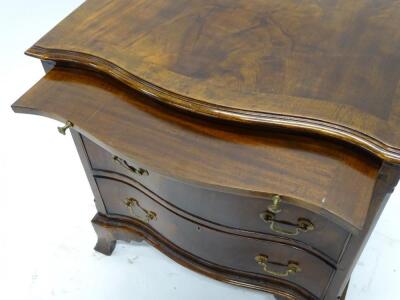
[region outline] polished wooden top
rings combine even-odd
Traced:
[[[321,214],[350,229],[361,229],[365,223],[375,182],[380,168],[380,161],[366,152],[354,147],[333,140],[295,134],[281,130],[257,129],[246,126],[233,126],[227,122],[212,122],[208,119],[185,113],[155,102],[145,95],[133,91],[119,82],[90,71],[55,67],[26,94],[13,105],[14,111],[48,116],[64,122],[68,120],[72,121],[75,129],[113,153],[125,159],[134,161],[150,170],[172,178],[209,188],[258,197],[270,197],[274,194],[279,194],[286,200]]]
[[[389,161],[400,162],[400,0],[364,1],[253,0],[88,0],[76,11],[26,52],[41,59],[73,61],[84,64],[109,74],[131,86],[167,103],[198,113],[245,122],[265,123],[304,129],[340,138],[363,147]]]

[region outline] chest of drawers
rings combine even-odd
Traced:
[[[396,21],[388,18],[386,10],[363,1],[364,8],[354,9],[351,4],[340,4],[340,10],[334,10],[326,2],[315,6],[305,3],[301,10],[291,1],[284,1],[277,5],[272,1],[115,1],[88,1],[26,52],[41,59],[47,74],[12,106],[15,111],[47,116],[66,123],[58,129],[63,134],[70,129],[93,192],[98,213],[92,221],[98,240],[95,250],[111,255],[117,240],[145,240],[182,265],[221,281],[273,293],[278,299],[344,299],[352,270],[400,175],[398,84],[400,77],[400,54],[392,47],[398,41],[377,33],[377,25],[369,18],[372,13],[380,16],[380,27],[390,32]],[[350,22],[357,16],[360,24],[368,24],[368,33]],[[348,20],[350,28],[341,28],[338,20]],[[367,48],[379,40],[382,45]],[[323,22],[322,15],[331,17]]]

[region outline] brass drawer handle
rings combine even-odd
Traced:
[[[272,213],[276,214],[280,212],[281,212],[280,205],[281,199],[279,195],[274,195],[272,198],[272,205],[268,206],[268,211],[272,212]]]
[[[316,228],[313,223],[307,219],[303,218],[299,218],[297,224],[292,223],[284,221],[276,220],[276,215],[282,211],[279,205],[281,201],[279,196],[273,196],[273,204],[268,207],[268,211],[264,212],[260,214],[260,218],[265,222],[270,224],[270,229],[278,234],[287,235],[293,236],[298,235],[302,232],[307,232],[312,231]],[[292,230],[283,228],[278,224],[283,224],[287,226],[291,226],[296,227]]]
[[[124,160],[118,157],[119,156],[114,156],[113,158],[114,162],[118,164],[126,169],[131,172],[138,175],[143,176],[148,176],[149,174],[150,173],[146,170],[142,168],[136,168],[130,165]]]
[[[135,218],[140,220],[145,223],[149,223],[151,220],[155,220],[157,219],[157,215],[155,212],[147,210],[141,206],[137,199],[132,198],[128,198],[122,201],[127,206],[130,211],[131,215]],[[140,213],[137,212],[139,211]]]
[[[298,235],[302,232],[307,232],[311,231],[315,229],[314,225],[308,220],[303,218],[299,218],[297,224],[292,224],[288,222],[284,221],[279,221],[275,219],[275,214],[274,214],[270,212],[265,212],[260,214],[260,218],[265,222],[270,224],[270,229],[275,232],[279,234],[288,235],[293,236]],[[278,225],[279,223],[296,227],[292,230],[283,228]]]
[[[59,133],[63,135],[66,135],[66,131],[70,128],[73,127],[73,123],[71,121],[67,121],[63,127],[57,127]]]
[[[273,264],[281,266],[283,265],[276,263],[272,263],[268,261],[268,256],[264,255],[259,255],[255,257],[256,262],[262,267],[264,272],[268,274],[280,277],[286,277],[302,271],[298,263],[297,262],[289,261],[287,265],[287,270],[284,272],[278,272],[268,269],[268,264]]]

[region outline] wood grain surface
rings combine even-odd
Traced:
[[[307,250],[311,250],[313,254],[321,257],[333,265],[339,262],[350,238],[351,234],[348,230],[314,212],[286,202],[281,202],[279,206],[281,210],[276,216],[280,221],[272,230],[270,224],[265,222],[260,214],[265,213],[269,206],[273,204],[271,199],[267,197],[262,198],[238,195],[209,189],[179,181],[173,178],[163,176],[153,171],[144,176],[132,172],[129,168],[123,167],[114,161],[114,155],[108,152],[82,135],[81,140],[84,146],[85,156],[89,162],[91,176],[110,177],[124,181],[131,180],[138,184],[145,193],[154,199],[159,198],[172,205],[171,209],[185,218],[192,220],[198,223],[205,219],[213,226],[232,233],[244,235],[251,237],[271,239],[271,236],[287,244],[289,240],[298,241],[297,246],[302,247],[306,246]],[[299,219],[306,219],[313,224],[313,231],[301,232],[297,235],[283,234],[281,229],[293,232]],[[136,162],[128,161],[127,166],[139,168],[147,166],[138,166]],[[93,189],[98,190],[97,184]],[[99,194],[98,199],[102,199]]]
[[[108,215],[112,217],[126,217],[130,219],[140,219],[140,211],[133,215],[131,210],[126,207],[123,200],[132,197],[144,208],[155,213],[157,217],[145,224],[150,227],[180,249],[205,261],[223,267],[253,275],[261,279],[295,284],[298,289],[305,289],[313,294],[315,298],[322,299],[331,277],[335,271],[334,268],[317,257],[308,253],[297,247],[264,239],[253,239],[246,237],[227,233],[202,224],[191,222],[163,206],[133,185],[123,181],[119,181],[106,177],[96,177],[96,181],[107,209]],[[290,276],[279,276],[265,272],[255,260],[255,256],[260,254],[267,255],[272,263],[267,267],[276,272],[284,272],[287,268],[287,261],[296,261],[301,267],[301,272]]]
[[[128,242],[145,240],[176,262],[192,270],[220,281],[243,287],[250,288],[283,296],[279,299],[292,300],[318,300],[303,288],[296,287],[283,281],[273,280],[263,280],[259,277],[251,276],[242,272],[239,272],[210,263],[185,251],[173,244],[149,226],[143,226],[143,223],[134,219],[109,217],[101,214],[97,214],[92,221],[93,226],[98,236],[97,250],[106,255],[110,255],[114,248],[114,243],[118,240],[123,240]]]
[[[33,46],[27,53],[45,60],[72,61],[87,65],[109,74],[129,85],[162,101],[197,113],[244,122],[266,123],[302,129],[337,137],[361,146],[389,161],[400,163],[400,30],[400,0],[369,1],[365,0],[345,1],[277,0],[151,0],[88,0],[82,6]]]
[[[14,111],[48,116],[61,121],[69,120],[74,124],[74,128],[110,152],[130,161],[135,161],[140,165],[165,176],[209,188],[258,197],[270,197],[274,194],[280,194],[284,200],[314,211],[332,219],[337,223],[360,229],[364,223],[380,164],[379,160],[357,148],[332,140],[264,128],[240,127],[190,115],[155,102],[151,98],[136,92],[117,81],[91,71],[55,67],[27,93],[13,105]]]

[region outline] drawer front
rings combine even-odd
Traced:
[[[276,236],[307,244],[322,253],[334,262],[338,262],[349,237],[349,233],[342,228],[323,217],[310,211],[288,203],[284,199],[274,204],[271,199],[241,196],[207,189],[174,180],[149,171],[145,167],[132,162],[128,162],[113,155],[84,137],[84,143],[93,169],[122,174],[129,177],[138,182],[165,200],[188,213],[215,223],[232,228]]]
[[[109,215],[113,216],[117,215],[136,219],[153,228],[163,236],[180,248],[204,260],[217,265],[263,277],[267,276],[286,281],[304,288],[317,297],[321,297],[328,284],[334,269],[322,260],[301,249],[281,243],[266,240],[250,238],[218,231],[197,223],[192,222],[176,214],[162,204],[148,196],[140,189],[140,185],[134,186],[125,182],[105,177],[96,177],[97,184]]]

